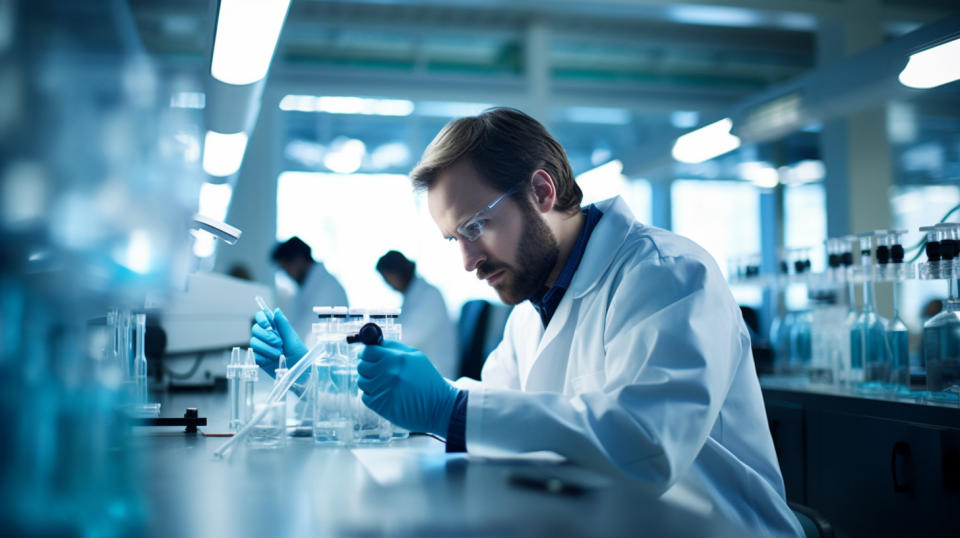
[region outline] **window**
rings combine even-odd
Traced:
[[[822,184],[807,184],[785,187],[783,193],[784,246],[788,248],[809,248],[810,259],[813,271],[820,272],[825,269],[825,252],[823,244],[826,238],[826,218],[825,191]],[[786,297],[786,307],[791,310],[803,308],[807,303],[807,287],[802,285],[794,285],[789,287]]]
[[[752,254],[760,252],[760,226],[759,193],[752,184],[730,181],[682,180],[675,180],[671,187],[672,222],[674,231],[695,241],[712,255],[725,275],[729,258]],[[754,286],[735,286],[732,290],[737,301],[742,305],[757,306],[762,303],[762,290]]]
[[[498,297],[489,286],[463,270],[458,245],[443,240],[428,212],[425,197],[415,194],[407,177],[399,174],[339,174],[304,172],[284,172],[279,176],[277,198],[277,239],[283,241],[296,234],[311,246],[314,254],[343,285],[352,306],[367,307],[398,307],[403,298],[386,285],[375,268],[378,258],[390,249],[398,250],[417,263],[417,273],[439,288],[454,319],[458,318],[460,306],[469,299],[479,298],[496,301]]]
[[[650,182],[642,179],[629,180],[621,173],[622,165],[619,160],[614,160],[581,174],[576,179],[583,193],[582,205],[586,206],[618,195],[622,197],[639,222],[651,223],[652,203],[652,196]]]

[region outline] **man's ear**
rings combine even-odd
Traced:
[[[553,179],[547,172],[541,169],[536,169],[531,176],[531,184],[534,197],[534,205],[543,213],[547,213],[553,209],[556,202],[556,191]]]

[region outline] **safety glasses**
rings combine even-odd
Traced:
[[[490,214],[495,207],[504,199],[512,194],[518,192],[525,186],[526,182],[521,182],[510,189],[485,206],[455,229],[459,235],[471,242],[475,242],[482,237],[485,227],[489,221]],[[455,237],[450,239],[456,239]]]

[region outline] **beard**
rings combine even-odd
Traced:
[[[559,257],[559,247],[556,237],[539,216],[529,202],[520,205],[523,212],[523,228],[516,255],[517,262],[515,267],[496,262],[486,261],[478,269],[477,275],[484,278],[504,269],[504,274],[494,287],[502,301],[509,305],[515,305],[536,295],[543,288]]]

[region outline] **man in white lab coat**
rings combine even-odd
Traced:
[[[347,298],[344,289],[336,278],[326,270],[322,262],[315,261],[312,256],[311,247],[295,236],[277,245],[272,252],[271,258],[289,276],[298,284],[298,290],[287,310],[288,319],[298,334],[305,336],[309,334],[316,316],[313,310],[313,306],[347,306]]]
[[[397,251],[391,250],[382,256],[378,261],[376,269],[391,288],[403,294],[403,301],[398,321],[402,324],[402,339],[404,343],[421,351],[430,359],[441,375],[448,378],[455,378],[458,370],[458,357],[455,327],[451,321],[442,295],[439,290],[416,273],[416,264]]]
[[[798,522],[787,504],[743,319],[715,261],[702,248],[677,234],[638,223],[619,197],[581,208],[581,196],[563,149],[537,121],[514,109],[494,109],[449,123],[430,144],[411,176],[416,186],[427,191],[429,210],[443,237],[459,243],[465,268],[493,287],[504,302],[516,305],[508,320],[503,340],[487,359],[479,382],[462,379],[454,384],[439,375],[422,352],[395,342],[364,348],[358,368],[364,404],[392,421],[413,431],[427,431],[447,438],[447,450],[489,456],[549,451],[669,499],[697,497],[709,501],[711,510],[762,535],[803,535]]]

